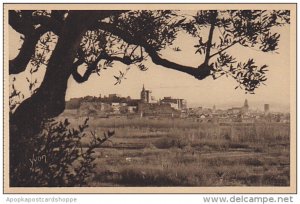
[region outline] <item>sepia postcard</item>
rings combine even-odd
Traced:
[[[205,193],[296,193],[296,9],[296,4],[4,4],[4,150],[4,193]]]

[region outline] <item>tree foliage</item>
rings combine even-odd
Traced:
[[[112,131],[105,132],[102,137],[97,136],[95,132],[91,132],[92,138],[90,142],[87,146],[83,146],[82,139],[87,137],[88,118],[77,128],[71,128],[68,119],[59,122],[53,119],[43,122],[41,129],[42,131],[29,141],[26,142],[34,144],[34,149],[30,151],[31,157],[20,166],[17,168],[12,169],[12,174],[11,181],[14,186],[39,187],[59,187],[68,186],[72,187],[77,186],[85,186],[88,179],[93,172],[95,165],[93,162],[95,160],[94,151],[98,147],[115,133]],[[24,152],[29,151],[25,149]]]
[[[238,87],[242,88],[251,93],[264,82],[260,79],[266,79],[265,73],[259,72],[245,75],[242,70],[249,69],[241,64],[230,62],[232,69],[226,70],[228,67],[228,63],[219,63],[223,60],[225,55],[234,58],[224,51],[238,44],[245,47],[257,48],[263,52],[271,52],[277,50],[280,37],[278,33],[272,31],[273,26],[281,26],[289,22],[289,11],[280,10],[205,10],[197,12],[195,16],[189,18],[175,11],[167,10],[137,10],[133,11],[123,12],[118,15],[111,15],[106,18],[92,25],[90,29],[83,35],[77,54],[77,63],[74,63],[74,68],[72,73],[75,80],[80,83],[86,81],[92,73],[96,73],[100,76],[100,70],[112,67],[114,61],[119,61],[127,65],[134,64],[142,70],[146,70],[145,66],[142,61],[147,59],[146,52],[156,64],[160,64],[169,68],[188,73],[199,79],[202,79],[210,75],[215,79],[225,74],[233,77],[239,83]],[[49,12],[41,11],[11,11],[11,16],[16,15],[19,17],[21,22],[26,22],[26,25],[31,23],[33,27],[39,25],[46,28],[39,30],[45,30],[52,31],[46,33],[43,37],[39,39],[39,44],[45,47],[36,46],[35,51],[31,58],[31,64],[36,67],[35,71],[39,68],[41,64],[47,65],[46,59],[51,51],[47,43],[51,42],[56,44],[55,33],[58,37],[61,29],[61,25],[68,16],[68,11],[53,11]],[[210,71],[201,73],[200,68],[205,69],[205,65],[194,68],[182,66],[164,59],[160,57],[159,51],[165,49],[173,43],[177,36],[177,34],[183,30],[199,40],[199,44],[193,46],[196,48],[195,52],[204,55],[214,49],[215,52],[206,56],[206,66],[210,66]],[[35,31],[27,31],[29,26],[22,26],[22,29],[15,29],[25,35],[25,40],[28,33],[42,33],[37,29],[32,29]],[[84,64],[87,70],[82,77],[77,70],[78,66]],[[207,27],[213,28],[209,31],[219,40],[206,39],[209,34]],[[248,78],[248,79],[241,80],[237,75],[237,69],[239,73]],[[250,58],[248,62],[255,62]],[[222,33],[217,33],[216,28]],[[240,63],[247,65],[247,62]]]
[[[236,88],[240,88],[251,94],[267,80],[267,65],[257,65],[252,57],[243,62],[231,52],[231,48],[239,46],[264,52],[278,52],[278,45],[281,35],[275,31],[274,27],[283,26],[290,23],[290,14],[288,10],[201,10],[192,14],[186,14],[182,11],[170,10],[60,10],[9,10],[9,24],[15,31],[19,33],[23,42],[17,56],[9,61],[9,75],[15,75],[21,73],[28,68],[31,74],[45,68],[45,75],[39,87],[36,86],[37,81],[31,78],[27,78],[32,96],[20,102],[16,102],[23,97],[12,84],[10,102],[11,111],[10,118],[10,162],[11,172],[17,171],[22,165],[22,160],[27,160],[35,150],[33,142],[29,145],[26,141],[37,141],[47,146],[47,138],[51,138],[53,146],[48,150],[55,154],[55,145],[61,144],[67,146],[71,144],[76,146],[81,137],[81,132],[67,130],[67,122],[54,125],[49,124],[45,126],[44,121],[57,116],[65,109],[65,97],[68,81],[71,76],[78,83],[85,83],[93,73],[100,75],[103,70],[113,68],[115,62],[123,63],[126,68],[125,72],[120,71],[118,76],[115,76],[116,84],[120,84],[126,77],[126,73],[134,67],[144,71],[148,69],[144,62],[150,60],[162,69],[166,68],[184,73],[201,80],[211,77],[215,79],[224,76],[230,77],[237,82]],[[187,58],[198,58],[203,61],[196,67],[180,64],[164,58],[162,54],[164,50],[179,52],[183,52],[182,48],[178,47],[175,42],[183,32],[199,42],[189,47],[195,51],[195,55]],[[40,185],[62,185],[61,181],[55,177],[55,171],[63,176],[75,181],[72,173],[65,169],[73,159],[55,165],[54,170],[49,172],[54,183],[41,182]],[[83,182],[88,171],[83,171],[77,173]],[[60,149],[59,154],[69,158],[66,151]],[[90,166],[90,158],[87,157],[83,166]],[[47,130],[48,134],[42,133],[43,129]],[[84,68],[83,74],[78,70]],[[77,150],[73,152],[78,157]],[[41,167],[40,171],[47,171]],[[25,152],[19,151],[23,148]]]
[[[72,70],[73,77],[79,83],[85,82],[91,74],[96,73],[100,75],[100,70],[112,67],[115,60],[128,65],[135,65],[142,70],[148,70],[143,63],[149,56],[154,63],[172,69],[190,74],[198,79],[203,79],[210,75],[215,79],[223,75],[230,76],[238,82],[238,87],[242,88],[247,92],[254,93],[255,88],[259,87],[264,82],[260,79],[266,79],[265,73],[257,72],[245,75],[242,70],[248,69],[247,64],[252,61],[254,66],[263,67],[267,65],[255,65],[254,59],[244,62],[231,61],[224,64],[224,57],[237,58],[224,51],[234,46],[240,46],[254,48],[266,52],[273,52],[277,50],[280,35],[271,29],[276,26],[281,26],[290,22],[290,15],[288,10],[200,10],[192,17],[173,10],[135,10],[131,11],[113,11],[101,20],[95,20],[83,35]],[[70,11],[10,11],[10,24],[17,31],[24,35],[24,41],[23,45],[37,33],[38,39],[32,43],[36,44],[35,52],[31,52],[30,63],[36,67],[35,72],[42,65],[46,66],[49,58],[55,46],[49,44],[55,44],[63,29],[63,24],[71,15]],[[166,49],[172,45],[178,34],[183,31],[187,32],[193,37],[198,39],[199,43],[191,46],[196,48],[195,53],[206,56],[204,62],[197,67],[193,67],[177,64],[161,57],[160,51]],[[86,66],[86,72],[81,76],[77,70],[79,66]],[[244,76],[249,79],[240,80],[237,75],[237,71]],[[15,73],[14,66],[10,66],[11,73]],[[243,82],[254,80],[255,77],[255,82],[247,83]],[[25,66],[18,71],[24,71]],[[233,68],[228,70],[228,66]],[[181,48],[177,47],[176,51]]]

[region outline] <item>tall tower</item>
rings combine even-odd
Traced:
[[[216,111],[216,107],[217,106],[213,105],[213,109],[212,110],[214,114]]]
[[[143,83],[143,87],[140,95],[140,98],[142,102],[146,102],[146,96],[144,84]]]
[[[141,97],[140,97],[142,102],[147,103],[149,103],[151,100],[151,91],[147,90],[145,90],[144,84],[141,92]]]
[[[243,107],[244,111],[248,111],[249,109],[249,107],[247,99],[245,99],[244,106]]]
[[[143,85],[142,92],[145,91],[144,84]]]
[[[264,104],[264,111],[266,114],[269,113],[270,106],[268,105],[270,104]]]

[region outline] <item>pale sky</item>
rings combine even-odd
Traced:
[[[279,44],[278,54],[274,53],[265,53],[249,48],[245,48],[238,45],[228,49],[229,53],[235,56],[238,60],[245,61],[249,58],[254,58],[257,65],[267,64],[269,66],[267,76],[266,86],[263,85],[256,90],[254,94],[247,94],[241,89],[233,89],[238,85],[235,80],[224,76],[214,81],[211,76],[201,81],[191,76],[184,73],[162,67],[152,63],[150,58],[144,63],[149,69],[146,71],[140,71],[135,65],[131,65],[131,69],[127,73],[126,78],[121,84],[113,85],[116,81],[113,75],[118,75],[119,70],[124,71],[128,66],[115,62],[113,68],[101,71],[101,77],[95,74],[91,76],[87,82],[79,84],[70,77],[68,84],[68,89],[66,95],[66,100],[76,97],[80,97],[88,95],[94,96],[105,95],[112,93],[116,93],[125,96],[130,96],[133,98],[139,98],[141,89],[144,83],[146,89],[152,90],[152,95],[157,99],[167,96],[186,99],[189,107],[202,106],[207,107],[211,107],[215,104],[217,108],[225,108],[233,106],[241,106],[246,98],[248,100],[250,108],[255,109],[257,108],[262,109],[264,103],[269,103],[271,110],[278,111],[288,111],[290,99],[290,32],[289,25],[276,28],[276,30],[281,36]],[[170,49],[162,52],[162,57],[184,65],[188,65],[196,67],[202,63],[202,58],[196,54],[194,46],[198,41],[187,34],[180,34],[172,47],[180,47],[181,52],[175,52]],[[10,47],[9,54],[11,60],[15,57],[21,44],[20,36],[14,30],[10,28],[9,37],[9,43]],[[26,76],[29,77],[29,67],[26,71],[17,75],[16,88],[22,91],[28,97],[28,89],[24,85]],[[39,77],[37,81],[41,81],[44,70],[41,70],[32,77]]]

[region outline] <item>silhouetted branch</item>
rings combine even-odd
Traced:
[[[32,16],[32,11],[21,11],[22,17],[15,11],[11,10],[9,12],[9,23],[13,29],[20,33],[24,35],[24,41],[20,50],[20,51],[15,59],[9,61],[9,74],[17,74],[25,70],[35,50],[35,47],[40,37],[45,33],[49,31],[53,31],[56,35],[60,35],[61,30],[64,23],[60,21],[56,18],[63,18],[63,12],[54,12],[53,17],[38,15]],[[107,17],[111,15],[118,15],[127,11],[91,11],[98,17],[102,19]],[[90,74],[88,70],[86,77],[86,81],[91,73]],[[36,25],[39,24],[41,25],[35,29],[33,25]]]
[[[209,58],[211,58],[223,52],[236,44],[240,42],[244,39],[246,38],[244,37],[240,39],[236,41],[235,41],[231,44],[226,47],[211,55],[210,56]]]
[[[212,21],[210,28],[208,38],[206,52],[204,63],[205,65],[209,65],[208,64],[210,57],[210,51],[212,46],[213,32],[214,34],[215,25],[215,21],[217,16],[217,12],[215,11],[212,16],[211,23]]]
[[[139,46],[137,46],[139,45],[135,46],[134,50],[133,48],[129,56],[131,57],[135,51]],[[141,55],[142,57],[142,54]]]
[[[233,43],[226,47],[213,54],[208,57],[211,58],[219,54],[228,49],[240,41],[234,41]]]
[[[47,28],[47,29],[52,31],[53,32],[57,35],[59,35],[61,31],[63,24],[63,22],[59,21],[56,19],[52,17],[45,16],[39,15],[35,16],[33,16],[32,19],[33,24],[39,24],[43,27]]]
[[[30,33],[34,31],[34,28],[32,24],[28,19],[28,18],[21,17],[17,12],[13,10],[9,10],[9,25],[15,30],[20,33],[24,35]],[[26,16],[26,12],[22,14]]]
[[[78,67],[84,63],[85,62],[81,60],[77,60],[73,65],[71,69],[72,69],[72,75],[75,81],[79,83],[81,83],[87,80],[86,78],[86,80],[84,79],[88,76],[84,76],[85,74],[82,76],[80,75],[78,71]]]
[[[153,62],[154,63],[163,67],[183,72],[191,75],[198,79],[203,79],[208,76],[209,76],[210,73],[204,72],[200,70],[205,66],[200,65],[198,68],[196,68],[189,66],[181,65],[174,62],[172,62],[159,56],[159,55],[155,49],[154,49],[149,45],[145,42],[139,39],[136,39],[127,32],[119,28],[118,28],[114,25],[109,23],[99,22],[98,24],[98,28],[105,30],[121,38],[125,41],[130,44],[138,45],[144,48],[151,58]]]
[[[67,10],[52,10],[51,13],[51,18],[53,18],[57,20],[58,21],[62,22],[64,20],[65,16],[65,15],[67,12]]]
[[[85,61],[81,58],[74,63],[72,67],[72,75],[75,81],[79,83],[82,83],[88,80],[91,74],[97,69],[97,65],[102,58],[102,54],[100,54],[95,61],[88,65],[88,66],[84,74],[82,75],[81,76],[78,72],[78,67],[84,63]]]
[[[31,58],[35,51],[35,47],[38,41],[40,36],[35,34],[32,34],[32,35],[24,37],[24,41],[17,56],[12,60],[9,61],[9,74],[17,74],[24,71],[26,68]]]
[[[82,51],[78,51],[79,56],[79,60],[78,60],[73,64],[72,71],[72,75],[75,81],[79,83],[82,83],[88,80],[91,74],[97,69],[97,65],[101,59],[102,60],[117,61],[124,63],[123,64],[129,65],[137,62],[141,62],[143,59],[142,55],[140,58],[132,59],[128,56],[121,57],[115,56],[111,56],[106,53],[107,52],[102,51],[94,62],[88,66],[88,67],[83,75],[80,75],[78,72],[78,67],[84,63],[86,63],[82,57]]]
[[[24,41],[17,56],[13,59],[9,61],[9,74],[17,74],[25,70],[31,58],[35,51],[35,47],[38,41],[42,35],[49,31],[53,31],[57,34],[61,26],[61,25],[56,22],[50,23],[50,18],[46,16],[32,16],[32,11],[21,11],[22,17],[15,11],[9,10],[9,23],[13,29],[20,33],[24,35]],[[41,24],[41,26],[34,28],[33,24]]]
[[[103,133],[103,137],[101,137],[97,136],[96,131],[90,131],[91,134],[93,138],[92,142],[90,146],[92,148],[96,148],[98,147],[105,142],[109,140],[109,138],[113,136],[114,134],[115,136],[115,130],[108,130],[108,131]]]

